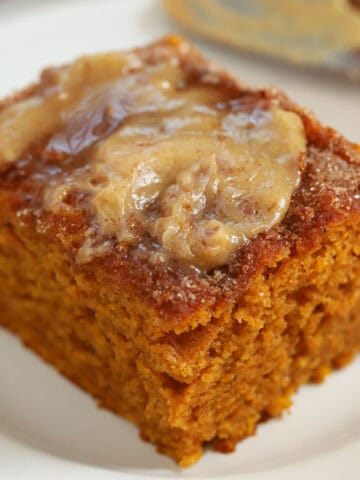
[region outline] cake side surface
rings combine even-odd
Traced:
[[[147,346],[137,328],[139,315],[147,315],[147,311],[108,292],[105,298],[95,297],[100,282],[75,275],[65,253],[56,245],[51,247],[42,239],[32,239],[13,228],[3,227],[0,234],[0,273],[3,295],[1,324],[19,335],[25,343],[76,383],[95,396],[100,405],[106,407],[138,424],[144,438],[153,441],[160,450],[172,456],[185,467],[198,459],[205,444],[212,441],[219,450],[233,448],[236,441],[254,433],[257,423],[263,419],[278,415],[291,404],[291,395],[303,382],[320,380],[333,369],[348,362],[360,349],[359,292],[359,224],[352,223],[330,228],[328,238],[302,257],[285,261],[259,275],[244,296],[239,297],[233,309],[225,308],[206,326],[181,335],[170,334]],[[190,380],[181,381],[181,365],[198,361],[192,349],[202,350],[201,371]]]
[[[291,393],[304,382],[320,380],[325,373],[349,360],[360,348],[359,290],[360,224],[360,156],[357,148],[274,89],[255,91],[243,87],[179,39],[171,38],[127,54],[136,70],[140,58],[152,66],[169,62],[184,71],[188,82],[197,85],[192,94],[208,98],[209,88],[217,109],[226,100],[229,115],[266,112],[271,108],[296,115],[306,138],[306,150],[293,157],[293,141],[280,143],[280,157],[289,149],[285,162],[299,177],[289,203],[278,221],[237,246],[224,263],[208,271],[201,262],[196,267],[171,256],[162,261],[158,247],[134,248],[111,233],[97,244],[90,244],[91,256],[84,261],[78,261],[94,226],[94,210],[88,208],[89,192],[75,189],[65,192],[60,208],[47,208],[59,184],[50,178],[84,168],[94,152],[86,146],[74,163],[74,155],[45,147],[63,142],[56,126],[11,159],[12,152],[2,159],[0,179],[0,280],[3,293],[0,304],[3,312],[0,323],[19,335],[23,341],[75,382],[93,394],[102,405],[139,424],[143,436],[184,465],[192,464],[201,454],[204,442],[214,441],[220,450],[229,450],[236,441],[253,433],[258,422],[266,417],[279,415],[289,404]],[[90,135],[98,153],[114,132],[127,128],[121,104],[116,107],[105,124]],[[66,69],[47,70],[41,82],[11,100],[3,102],[0,113],[24,100],[33,102],[40,90]],[[83,69],[90,80],[83,89],[92,91],[91,81],[98,82],[98,57],[92,64],[91,57],[71,67]],[[115,77],[125,57],[114,54],[101,57],[102,70]],[[300,138],[297,119],[295,130],[286,126],[286,134]],[[76,143],[68,142],[67,148],[84,148],[83,138]],[[250,130],[262,139],[264,134],[256,123]],[[195,157],[210,151],[192,146]],[[160,82],[167,80],[168,70],[161,70]],[[179,132],[168,132],[168,142]],[[213,125],[205,123],[204,128],[211,131]]]

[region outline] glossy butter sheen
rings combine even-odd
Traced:
[[[300,159],[307,146],[301,118],[294,113],[282,110],[275,102],[265,105],[249,104],[240,98],[229,98],[217,85],[219,81],[216,75],[191,83],[176,58],[154,65],[145,65],[133,53],[90,57],[86,61],[80,60],[68,67],[48,71],[49,85],[32,97],[0,113],[0,158],[3,163],[14,161],[23,149],[40,136],[47,137],[42,153],[43,157],[57,159],[59,171],[49,179],[43,193],[44,208],[51,212],[58,213],[69,207],[66,200],[72,192],[83,192],[92,219],[86,238],[77,255],[78,262],[88,262],[95,256],[106,254],[112,238],[134,248],[144,248],[147,242],[152,244],[152,262],[165,262],[171,259],[207,270],[226,264],[237,249],[250,239],[281,221],[287,211],[291,197],[300,180]],[[87,160],[76,167],[79,156]]]

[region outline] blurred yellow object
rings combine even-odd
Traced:
[[[360,11],[355,0],[211,0],[163,0],[163,4],[170,15],[179,23],[191,31],[234,46],[281,57],[294,62],[313,65],[321,65],[356,75],[360,75]]]

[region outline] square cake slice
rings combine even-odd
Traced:
[[[171,36],[144,48],[80,58],[72,64],[45,70],[37,83],[0,103],[0,323],[18,335],[26,345],[96,398],[99,404],[138,424],[142,436],[185,467],[197,461],[210,441],[219,451],[231,451],[239,440],[253,434],[259,421],[278,415],[291,404],[291,394],[303,383],[322,380],[327,373],[351,360],[360,348],[360,150],[274,89],[254,90],[243,86],[179,37]]]

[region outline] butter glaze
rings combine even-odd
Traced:
[[[148,248],[152,262],[165,262],[172,260],[207,271],[228,263],[235,251],[250,239],[281,221],[287,211],[292,194],[300,182],[300,159],[306,148],[304,128],[299,115],[281,109],[276,101],[256,103],[230,86],[220,88],[220,77],[215,70],[203,76],[184,71],[176,57],[166,59],[156,64],[146,63],[132,52],[131,56],[115,54],[81,59],[68,67],[48,71],[49,84],[34,97],[0,112],[0,138],[5,138],[0,151],[3,164],[18,161],[20,148],[17,141],[21,132],[21,149],[41,138],[40,157],[46,166],[38,175],[42,206],[46,211],[61,215],[79,206],[87,211],[91,219],[84,241],[77,254],[77,261],[81,263],[106,254],[113,239],[134,248]],[[36,129],[31,129],[31,118],[35,118]]]

